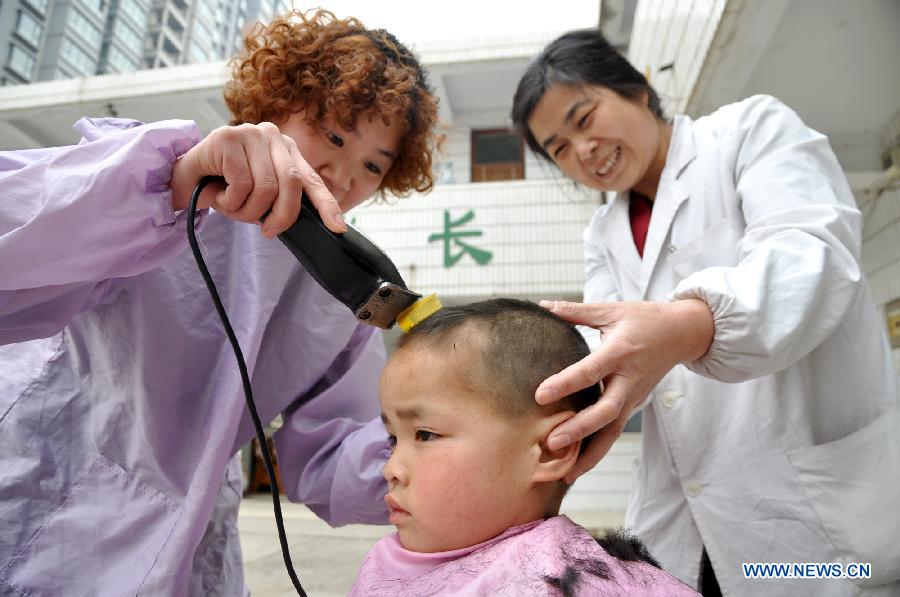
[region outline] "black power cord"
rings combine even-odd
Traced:
[[[215,307],[233,349],[241,375],[246,403],[251,416],[262,453],[265,467],[268,475],[274,507],[274,511],[284,562],[295,589],[303,597],[307,597],[292,564],[284,526],[274,468],[263,430],[252,395],[250,380],[240,346],[232,328],[214,283],[200,251],[194,228],[195,213],[200,194],[209,183],[221,178],[208,176],[203,178],[195,188],[189,202],[187,218],[187,232],[190,246],[194,257],[206,284]]]

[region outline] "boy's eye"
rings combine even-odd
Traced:
[[[365,165],[366,169],[367,169],[374,174],[379,175],[383,174],[382,173],[381,168],[377,165],[371,162],[366,162]]]
[[[397,440],[396,436],[388,434],[388,443],[389,445],[392,449],[396,447],[397,441]]]
[[[425,442],[432,441],[440,437],[439,435],[433,432],[425,430],[416,430],[415,440]]]
[[[328,138],[336,147],[343,147],[344,143],[343,139],[339,136],[330,132],[326,134]]]

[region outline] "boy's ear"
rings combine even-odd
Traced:
[[[538,447],[540,451],[539,459],[535,466],[532,481],[536,483],[554,482],[563,479],[573,468],[578,457],[582,440],[579,440],[559,449],[553,450],[547,446],[547,439],[555,427],[574,416],[576,412],[568,410],[542,417],[538,425]]]

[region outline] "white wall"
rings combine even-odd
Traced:
[[[873,299],[883,312],[886,304],[900,297],[900,189],[887,190],[876,199],[868,199],[859,192],[856,193],[864,219],[862,256],[863,267],[868,279]],[[900,348],[893,349],[896,371],[900,376]]]
[[[498,296],[511,296],[531,298],[581,298],[584,275],[582,248],[582,233],[597,206],[597,196],[576,190],[563,180],[525,181],[443,185],[438,186],[428,195],[393,201],[395,205],[378,204],[363,206],[352,212],[355,225],[388,253],[411,288],[423,293],[437,292],[442,298],[453,299]],[[480,231],[482,236],[462,238],[463,242],[492,253],[490,262],[482,266],[466,254],[452,267],[444,266],[444,243],[440,241],[429,242],[429,235],[443,233],[445,210],[449,210],[451,220],[457,220],[471,210],[475,218],[451,231]],[[451,254],[457,254],[461,249],[451,241]]]
[[[625,511],[633,482],[633,472],[635,460],[641,455],[641,433],[629,433],[621,435],[605,458],[590,471],[578,479],[565,497],[562,506],[562,511],[592,510]]]
[[[885,191],[878,199],[859,203],[864,217],[863,250],[863,266],[868,277],[874,300],[877,304],[882,305],[900,297],[900,190]]]
[[[664,109],[668,115],[683,113],[694,87],[728,0],[641,0],[637,6],[628,55],[630,62],[648,78],[661,97]],[[663,71],[658,69],[672,63],[673,67]]]

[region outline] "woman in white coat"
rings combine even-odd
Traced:
[[[657,95],[644,78],[594,30],[568,33],[550,44],[525,72],[514,99],[513,118],[532,150],[556,165],[565,175],[586,187],[616,193],[594,216],[585,232],[586,280],[584,304],[546,302],[557,315],[600,331],[591,356],[543,382],[535,396],[543,404],[602,380],[606,389],[598,404],[556,428],[547,442],[561,446],[597,431],[572,480],[603,457],[636,409],[643,408],[643,450],[625,522],[670,572],[709,595],[900,595],[900,418],[895,376],[881,318],[872,303],[860,264],[861,219],[849,187],[825,136],[805,126],[796,114],[773,97],[755,96],[694,121],[685,116],[664,119]],[[777,578],[757,578],[744,563],[833,563],[830,568],[798,566],[777,571]]]

